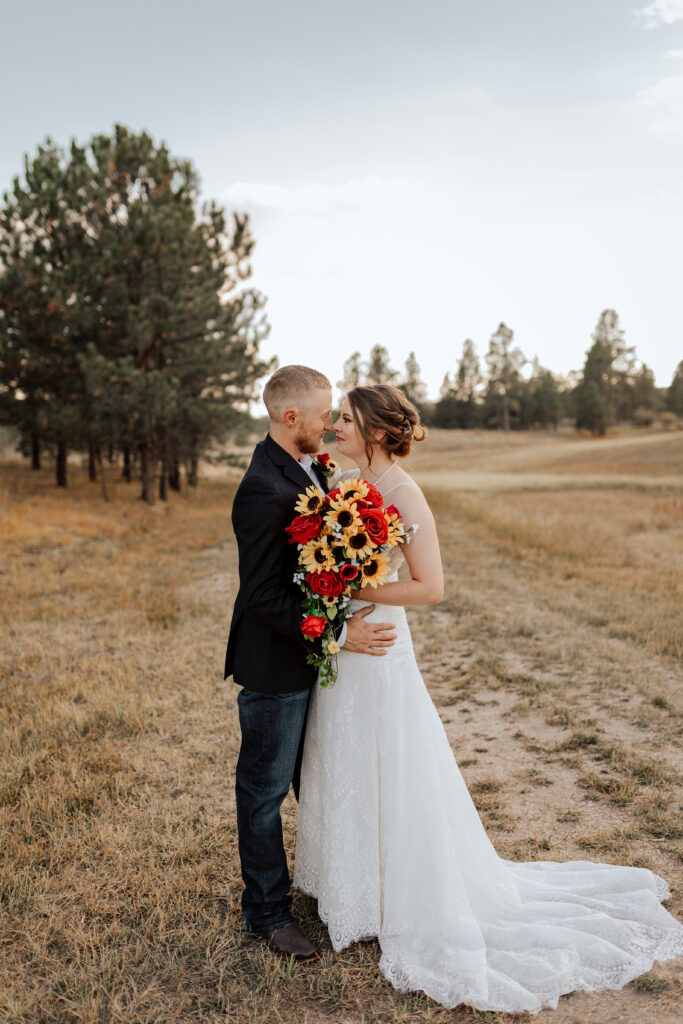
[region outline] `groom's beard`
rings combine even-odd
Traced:
[[[302,455],[312,455],[317,453],[319,444],[319,433],[312,435],[299,430],[295,436],[294,441],[296,446]]]

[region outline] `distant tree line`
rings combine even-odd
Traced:
[[[344,392],[359,384],[390,383],[400,387],[419,409],[425,423],[444,428],[532,429],[537,428],[557,428],[561,421],[573,421],[578,429],[585,429],[596,435],[604,435],[611,424],[630,421],[642,426],[651,423],[659,416],[674,422],[683,416],[683,361],[679,362],[669,389],[658,389],[649,366],[637,362],[634,349],[626,345],[617,313],[609,309],[601,312],[582,371],[562,377],[541,366],[538,359],[528,360],[519,347],[513,345],[514,332],[502,322],[490,338],[483,369],[472,339],[465,340],[460,358],[452,374],[446,373],[438,400],[429,403],[415,352],[409,354],[403,373],[392,367],[388,348],[378,344],[371,349],[368,360],[364,362],[360,352],[354,352],[345,362],[338,387]],[[521,373],[529,365],[530,374]]]
[[[67,154],[48,139],[25,163],[23,177],[16,177],[0,208],[0,422],[18,428],[21,449],[38,469],[44,451],[55,455],[57,485],[66,486],[68,451],[87,452],[91,479],[101,475],[106,498],[106,466],[118,464],[126,480],[138,476],[144,501],[167,498],[168,488],[180,489],[182,470],[189,485],[196,485],[198,459],[214,441],[220,441],[257,396],[256,384],[273,366],[259,357],[259,344],[267,333],[263,296],[245,285],[251,273],[249,260],[254,244],[247,217],[235,214],[229,224],[222,209],[212,201],[199,208],[199,181],[191,162],[173,157],[166,146],[117,124],[111,135],[95,135],[84,148],[73,142]]]
[[[20,449],[37,469],[45,452],[55,456],[56,484],[66,486],[69,451],[87,453],[90,478],[101,480],[105,496],[112,466],[127,480],[139,479],[142,499],[150,503],[180,489],[183,472],[187,486],[196,486],[198,461],[243,419],[275,361],[261,359],[258,347],[268,331],[262,294],[247,285],[254,242],[246,215],[234,214],[230,223],[217,203],[199,204],[199,180],[191,162],[177,158],[149,136],[116,124],[111,134],[94,135],[85,147],[73,142],[66,153],[48,139],[25,164],[0,206],[0,423],[18,429]],[[683,417],[683,362],[679,363],[669,389],[657,389],[651,369],[636,360],[634,349],[626,344],[616,311],[606,309],[600,316],[583,369],[562,378],[522,354],[505,322],[491,335],[483,367],[471,338],[465,341],[457,365],[445,376],[438,400],[430,403],[415,353],[411,351],[402,373],[392,367],[388,348],[377,343],[366,360],[356,351],[346,361],[339,387],[345,391],[359,383],[396,383],[418,406],[426,423],[448,428],[553,428],[565,419],[598,435],[618,421],[651,422],[656,416]]]

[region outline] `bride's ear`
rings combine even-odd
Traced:
[[[375,430],[373,434],[374,440],[379,443],[385,441],[386,437],[386,430]]]

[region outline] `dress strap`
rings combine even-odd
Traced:
[[[419,490],[418,485],[413,481],[404,481],[395,485],[386,491],[385,491],[383,495],[385,498],[391,493],[395,490],[401,487],[411,487],[415,489]]]

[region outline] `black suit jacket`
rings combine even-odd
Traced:
[[[232,508],[232,522],[238,545],[239,565],[239,590],[234,607],[227,648],[224,679],[232,674],[235,682],[257,692],[284,693],[310,688],[317,679],[317,668],[307,664],[306,655],[314,646],[303,637],[300,628],[302,617],[300,608],[301,590],[291,581],[297,566],[298,548],[288,543],[285,529],[296,514],[294,510],[298,495],[313,483],[302,466],[268,435],[255,448],[250,465],[237,490]],[[321,490],[327,491],[325,477],[319,476]]]

